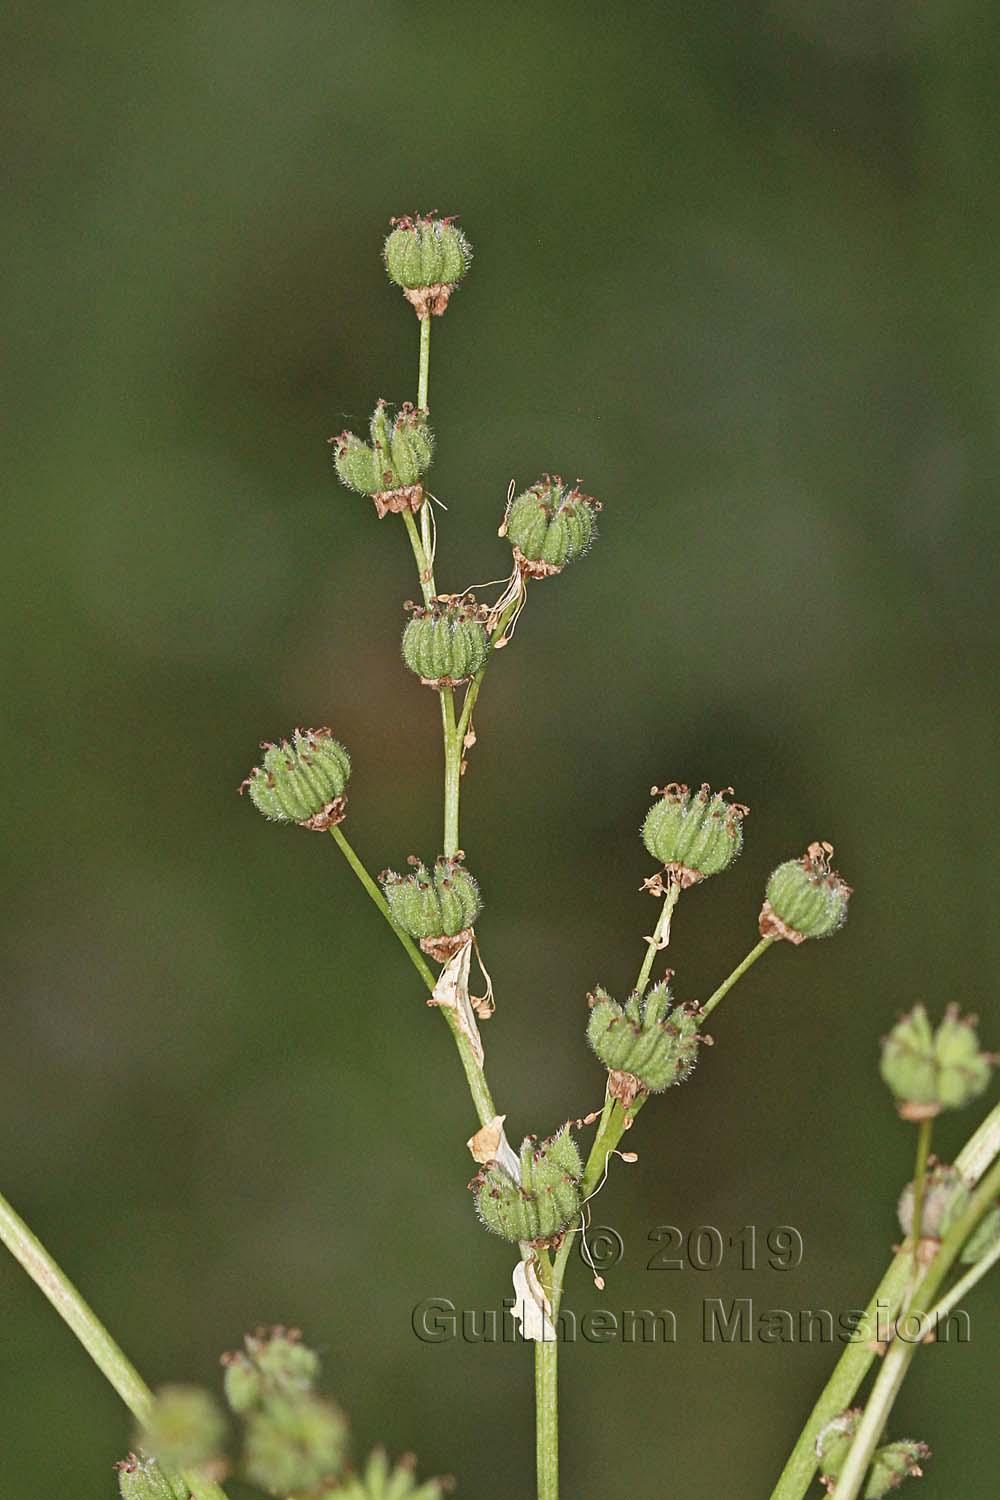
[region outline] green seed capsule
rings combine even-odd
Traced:
[[[950,1006],[936,1031],[932,1027],[924,1007],[918,1004],[898,1022],[884,1041],[880,1068],[882,1077],[896,1098],[900,1112],[906,1119],[930,1118],[945,1109],[961,1108],[980,1095],[988,1087],[994,1063],[993,1057],[981,1050],[973,1018],[962,1018],[957,1007]]]
[[[707,783],[693,794],[686,785],[671,783],[661,789],[653,786],[652,792],[659,797],[647,814],[641,832],[646,849],[656,858],[683,888],[726,869],[741,852],[743,841],[743,821],[750,811],[745,805],[725,801],[732,792],[731,787],[713,794]]]
[[[832,846],[826,843],[812,843],[802,859],[786,861],[771,873],[766,889],[766,897],[759,921],[761,936],[786,939],[796,945],[808,939],[830,936],[845,924],[851,889],[831,867]]]
[[[245,1337],[243,1351],[223,1355],[225,1395],[230,1406],[235,1413],[244,1413],[259,1403],[276,1395],[293,1396],[312,1392],[320,1371],[320,1362],[317,1353],[302,1342],[299,1330],[278,1326],[268,1329],[264,1327]]]
[[[380,876],[392,920],[410,936],[419,940],[424,951],[444,962],[465,942],[481,910],[482,904],[477,882],[457,858],[439,857],[431,872],[421,861],[411,856],[412,873],[403,876],[387,870]]]
[[[921,1215],[921,1237],[940,1240],[967,1206],[969,1195],[964,1179],[954,1166],[939,1164],[927,1171]],[[911,1181],[904,1189],[899,1199],[897,1211],[903,1235],[909,1236],[912,1232],[915,1195],[914,1185]]]
[[[187,1500],[188,1491],[185,1485],[182,1492],[175,1490],[154,1459],[141,1457],[132,1452],[127,1458],[115,1465],[121,1500],[180,1500],[181,1495]]]
[[[600,987],[590,999],[592,1007],[587,1032],[588,1040],[599,1059],[610,1072],[631,1075],[645,1092],[657,1093],[687,1078],[695,1066],[698,1050],[697,1011],[685,1006],[674,1006],[669,988],[666,983],[658,983],[642,994],[634,990],[623,1008]]]
[[[214,1398],[207,1392],[192,1386],[173,1385],[164,1387],[157,1393],[146,1425],[139,1437],[138,1446],[153,1456],[167,1469],[198,1468],[218,1457],[225,1440],[225,1423]]]
[[[342,483],[348,488],[372,498],[379,516],[409,510],[416,512],[425,501],[420,479],[430,465],[433,452],[433,437],[427,423],[427,413],[405,402],[391,422],[385,402],[380,400],[371,419],[368,444],[348,430],[333,439],[335,469]]]
[[[561,572],[566,564],[585,553],[596,536],[596,514],[601,508],[600,503],[575,486],[571,488],[558,476],[546,476],[510,502],[500,529],[513,545],[516,559],[523,573],[538,578]]]
[[[525,1137],[520,1150],[520,1181],[516,1182],[497,1162],[488,1163],[470,1185],[476,1194],[476,1206],[483,1225],[507,1240],[535,1242],[552,1240],[575,1218],[580,1209],[580,1187],[583,1171],[581,1158],[567,1126],[548,1139],[540,1142],[536,1137]]]
[[[931,1455],[927,1444],[910,1440],[901,1440],[881,1446],[875,1451],[869,1475],[863,1494],[866,1500],[878,1500],[897,1489],[904,1479],[922,1475],[921,1462]],[[826,1424],[818,1434],[815,1445],[820,1474],[825,1483],[840,1477],[863,1413],[860,1408],[852,1408],[841,1413]]]
[[[452,218],[438,219],[432,214],[392,219],[391,230],[384,244],[384,259],[389,279],[401,288],[419,317],[443,314],[453,291],[466,274],[472,258],[471,246]]]
[[[249,791],[251,801],[264,816],[271,820],[296,823],[314,830],[325,831],[344,818],[346,805],[345,791],[351,768],[347,751],[333,736],[329,727],[308,730],[296,729],[291,740],[264,744],[265,753],[262,765],[253,769],[239,789]]]
[[[296,1398],[275,1397],[251,1413],[246,1422],[244,1466],[247,1479],[272,1494],[284,1497],[302,1491],[311,1491],[322,1483],[335,1481],[345,1461],[347,1442],[347,1423],[339,1409],[329,1401],[309,1395]]]
[[[434,1478],[421,1484],[416,1479],[414,1459],[412,1455],[403,1456],[393,1467],[383,1449],[372,1451],[362,1474],[352,1475],[336,1493],[337,1500],[443,1500],[446,1487]]]
[[[407,603],[406,607],[413,614],[403,633],[402,652],[405,663],[425,684],[434,688],[459,685],[473,678],[485,663],[489,652],[489,643],[485,623],[488,612],[471,597],[448,596],[434,601],[428,608]]]

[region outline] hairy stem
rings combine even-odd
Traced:
[[[334,825],[329,831],[357,878],[403,947],[429,992],[433,993],[437,981],[415,942],[394,922],[383,894],[343,832],[341,825]],[[482,1066],[478,1061],[452,1007],[443,1005],[438,1007],[452,1032],[480,1124],[485,1125],[491,1123],[497,1113]]]
[[[640,992],[644,990],[648,982],[657,953],[667,946],[669,942],[671,919],[682,889],[679,884],[672,880],[668,886],[661,911],[652,935],[646,939],[647,950],[634,988]]]
[[[971,1198],[967,1208],[948,1232],[920,1281],[903,1321],[905,1336],[897,1335],[890,1346],[871,1392],[836,1486],[837,1500],[857,1500],[875,1452],[901,1386],[924,1333],[933,1331],[926,1319],[936,1293],[969,1236],[985,1213],[990,1210],[1000,1189],[1000,1165],[1000,1161],[988,1172]]]
[[[462,743],[457,731],[453,690],[449,688],[442,691],[444,757],[445,761],[444,800],[444,838],[443,851],[446,856],[453,857],[460,848],[460,810]]]
[[[812,1483],[817,1467],[815,1444],[818,1433],[829,1420],[850,1405],[876,1356],[874,1340],[864,1337],[846,1347],[804,1425],[771,1496],[771,1500],[803,1500]],[[866,1311],[863,1328],[875,1331],[875,1340],[880,1337],[884,1319],[891,1323],[898,1313],[911,1277],[911,1251],[909,1243],[899,1250],[879,1284]],[[969,1184],[975,1183],[1000,1154],[1000,1105],[997,1105],[975,1131],[955,1160],[955,1165]]]
[[[915,1279],[919,1272],[919,1263],[922,1223],[927,1171],[933,1124],[933,1118],[929,1117],[919,1123],[914,1176],[914,1190],[911,1237],[914,1273]]]
[[[428,314],[419,320],[420,326],[417,407],[424,410],[429,410],[428,397],[430,354],[431,316]]]
[[[140,1426],[148,1424],[154,1399],[151,1391],[89,1305],[32,1231],[4,1197],[0,1194],[0,1239],[43,1293],[93,1360]],[[193,1471],[181,1476],[196,1500],[225,1500],[225,1493],[219,1485]]]
[[[713,1011],[729,991],[738,981],[769,948],[776,939],[765,936],[748,954],[744,959],[713,993],[700,1009],[700,1016],[703,1020]]]
[[[559,1481],[558,1408],[558,1338],[537,1340],[534,1344],[536,1432],[536,1471],[538,1500],[558,1500]],[[552,1273],[547,1255],[539,1258],[540,1278],[543,1289],[551,1302],[553,1296]]]

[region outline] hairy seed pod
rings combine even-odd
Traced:
[[[922,1238],[940,1240],[967,1206],[969,1195],[967,1186],[960,1172],[953,1166],[938,1163],[926,1173],[920,1231]],[[914,1184],[910,1181],[903,1190],[898,1201],[897,1211],[902,1233],[908,1237],[912,1233],[915,1196]]]
[[[420,480],[430,464],[433,453],[433,440],[425,412],[405,402],[391,421],[385,401],[379,400],[371,420],[368,444],[348,430],[333,438],[335,469],[342,483],[348,488],[372,498],[379,517],[408,510],[416,512],[424,502],[424,492]]]
[[[380,876],[392,920],[410,936],[420,941],[424,950],[442,961],[471,936],[471,931],[482,907],[478,884],[457,856],[452,858],[441,855],[431,871],[413,855],[408,862],[413,866],[411,874],[403,876],[387,870]]]
[[[193,1386],[169,1385],[158,1391],[143,1431],[138,1436],[137,1446],[156,1458],[165,1469],[198,1468],[218,1457],[225,1440],[225,1422],[214,1398],[207,1392]]]
[[[334,1483],[344,1463],[347,1444],[347,1423],[342,1413],[332,1402],[313,1395],[295,1397],[275,1397],[251,1412],[246,1421],[244,1456],[244,1467],[247,1480],[272,1494],[283,1497],[302,1491],[309,1492],[324,1483]]]
[[[919,1477],[922,1473],[920,1463],[931,1455],[926,1444],[912,1440],[900,1440],[882,1446],[875,1451],[863,1495],[866,1500],[878,1500],[894,1491],[907,1477]],[[842,1472],[862,1415],[861,1408],[851,1408],[837,1415],[820,1430],[815,1445],[820,1475],[829,1489]]]
[[[343,820],[346,808],[345,790],[352,769],[348,752],[333,736],[329,727],[317,729],[296,729],[291,739],[276,744],[265,742],[262,747],[265,751],[262,765],[253,769],[239,790],[248,792],[253,805],[269,820],[294,823],[322,832]]]
[[[121,1500],[178,1500],[178,1495],[154,1459],[141,1457],[131,1452],[128,1457],[115,1465]],[[184,1490],[184,1500],[187,1496],[187,1486]]]
[[[433,601],[429,608],[407,603],[411,617],[403,632],[402,651],[405,664],[424,684],[434,688],[459,685],[472,679],[486,662],[490,650],[485,621],[489,612],[470,596],[444,596]]]
[[[363,1472],[349,1477],[343,1488],[336,1491],[337,1500],[442,1500],[446,1492],[446,1484],[434,1478],[419,1484],[416,1476],[414,1455],[405,1455],[392,1466],[383,1448],[376,1448],[369,1457]]]
[[[846,922],[851,889],[831,866],[832,844],[814,841],[801,859],[788,861],[777,867],[770,876],[759,921],[761,935],[800,944],[808,938],[822,938],[833,934]]]
[[[713,793],[707,783],[692,793],[686,785],[671,783],[662,788],[653,787],[651,792],[659,798],[648,811],[640,833],[647,851],[662,864],[674,880],[684,888],[723,871],[736,859],[743,846],[743,821],[750,811],[745,805],[725,801],[732,794],[732,787]]]
[[[588,1041],[599,1059],[610,1072],[631,1075],[646,1093],[658,1093],[688,1077],[695,1066],[699,1044],[697,1010],[691,1007],[674,1005],[668,985],[662,982],[651,986],[642,994],[634,990],[623,1008],[600,987],[589,998],[592,1006],[587,1032]]]
[[[276,1395],[293,1396],[312,1392],[320,1371],[320,1361],[317,1353],[302,1342],[299,1330],[277,1326],[270,1328],[260,1328],[244,1337],[244,1350],[223,1355],[225,1395],[234,1413],[243,1413],[264,1400]]]
[[[580,490],[578,486],[569,487],[560,477],[546,474],[542,479],[512,500],[508,506],[500,530],[511,542],[518,565],[527,576],[540,578],[561,572],[565,565],[586,552],[597,534],[596,515],[601,509],[600,503]]]
[[[537,1243],[553,1239],[575,1218],[580,1206],[580,1184],[584,1170],[579,1152],[567,1126],[545,1141],[532,1136],[524,1138],[520,1151],[520,1181],[516,1181],[498,1162],[489,1162],[469,1185],[476,1194],[477,1210],[484,1226],[507,1240]]]
[[[390,221],[391,230],[384,244],[384,259],[389,279],[403,290],[404,295],[421,318],[431,315],[440,316],[446,309],[451,295],[468,270],[472,257],[471,245],[451,217],[437,218],[433,213],[396,218]]]
[[[995,1058],[981,1050],[974,1018],[961,1016],[957,1006],[950,1006],[937,1029],[933,1030],[924,1006],[919,1003],[897,1023],[883,1043],[880,1069],[882,1077],[896,1098],[900,1113],[906,1118],[918,1120],[934,1116],[943,1110],[963,1107],[981,1094],[989,1084]]]

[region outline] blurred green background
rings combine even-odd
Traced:
[[[13,377],[8,400],[8,873],[0,1110],[3,1187],[90,1297],[149,1380],[216,1380],[218,1352],[260,1320],[298,1321],[325,1350],[330,1385],[350,1409],[360,1449],[381,1438],[480,1500],[532,1493],[531,1383],[523,1347],[418,1343],[410,1309],[431,1294],[479,1309],[508,1294],[512,1254],[474,1221],[465,1140],[475,1123],[447,1034],[329,840],[266,826],[234,793],[262,740],[301,722],[332,724],[355,756],[349,832],[372,869],[438,848],[437,704],[399,666],[400,605],[416,588],[404,530],[334,483],[326,436],[415,391],[417,323],[379,264],[387,217],[421,208],[461,213],[477,260],[434,337],[431,380],[443,588],[502,576],[510,553],[495,535],[508,483],[561,469],[606,502],[594,555],[533,591],[516,640],[489,672],[466,789],[462,840],[488,899],[479,932],[499,1000],[487,1033],[491,1080],[515,1137],[595,1107],[603,1081],[582,1040],[589,987],[628,988],[655,915],[637,831],[653,781],[731,782],[753,809],[741,864],[683,900],[671,954],[681,998],[702,997],[749,947],[766,872],[815,837],[830,838],[857,896],[843,937],[770,956],[721,1009],[697,1076],[647,1112],[595,1215],[621,1232],[627,1252],[600,1295],[577,1264],[570,1297],[578,1308],[673,1307],[680,1327],[675,1347],[578,1344],[563,1355],[565,1494],[765,1495],[836,1352],[826,1345],[703,1345],[701,1299],[752,1295],[758,1308],[859,1306],[885,1264],[914,1142],[876,1079],[877,1039],[914,999],[980,1011],[986,1044],[999,1045],[993,612],[996,538],[1000,19],[970,4],[521,5],[247,3],[76,6],[14,2],[4,25],[5,142],[13,184],[5,309]],[[20,1270],[0,1261],[3,1494],[110,1498],[129,1427],[117,1400]],[[973,1341],[919,1357],[893,1425],[937,1450],[922,1494],[994,1497],[997,1297],[988,1282],[971,1303]],[[796,1224],[806,1252],[797,1272],[647,1272],[652,1227]],[[941,1126],[938,1148],[952,1154],[983,1109]]]

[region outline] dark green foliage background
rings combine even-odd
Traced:
[[[92,1299],[148,1378],[215,1380],[217,1353],[260,1319],[298,1320],[319,1343],[362,1446],[380,1438],[459,1478],[461,1496],[502,1500],[531,1492],[531,1386],[523,1348],[419,1344],[408,1326],[413,1303],[434,1293],[477,1309],[507,1294],[512,1256],[474,1222],[465,1139],[474,1122],[447,1034],[329,841],[264,825],[234,793],[261,740],[301,722],[332,722],[355,756],[349,832],[373,868],[438,849],[437,705],[400,667],[401,601],[416,590],[403,528],[335,485],[325,437],[415,392],[416,322],[378,263],[387,216],[423,207],[459,212],[478,253],[467,284],[433,334],[434,491],[445,501],[439,581],[451,589],[504,573],[510,552],[494,535],[508,484],[557,468],[606,501],[595,555],[535,590],[515,642],[490,671],[466,793],[463,841],[488,903],[479,929],[500,1001],[488,1031],[491,1078],[515,1136],[597,1105],[602,1076],[583,1044],[588,987],[626,991],[654,918],[637,831],[654,780],[731,782],[754,809],[737,869],[684,898],[672,950],[680,999],[701,996],[748,948],[767,871],[814,837],[829,837],[858,895],[843,937],[769,957],[717,1015],[715,1047],[686,1086],[651,1106],[595,1215],[623,1233],[628,1253],[600,1296],[576,1267],[576,1307],[673,1306],[681,1332],[674,1348],[578,1345],[563,1356],[566,1495],[765,1495],[835,1352],[826,1346],[703,1345],[700,1299],[753,1295],[757,1307],[856,1307],[884,1266],[913,1144],[876,1079],[877,1038],[913,999],[973,1008],[998,1046],[995,671],[990,630],[997,535],[997,16],[971,4],[523,5],[15,4],[4,26],[5,145],[14,182],[5,296],[11,353],[6,830],[10,854],[0,1110],[2,1185]],[[16,1266],[0,1263],[4,1495],[108,1497],[129,1429],[116,1399]],[[995,1495],[996,1288],[988,1283],[972,1303],[973,1342],[920,1356],[893,1425],[937,1449],[923,1494]],[[807,1249],[798,1272],[646,1272],[651,1226],[797,1224]],[[940,1147],[951,1153],[975,1120],[945,1122]]]

